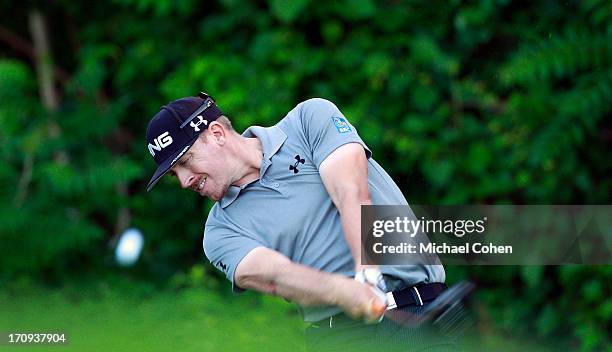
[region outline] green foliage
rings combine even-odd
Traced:
[[[612,274],[612,270],[609,266],[593,267],[568,265],[560,267],[540,267],[532,266],[499,268],[495,272],[482,268],[471,268],[472,274],[478,278],[480,289],[477,300],[488,307],[487,314],[483,318],[486,323],[488,319],[496,319],[498,324],[510,335],[520,334],[536,336],[541,339],[548,339],[552,341],[556,339],[565,340],[569,337],[577,338],[580,342],[580,350],[598,350],[611,344],[609,333],[611,317],[610,298],[612,292],[608,283]],[[512,302],[519,297],[521,302]],[[572,350],[579,346],[573,346]]]
[[[0,46],[0,182],[0,279],[9,280],[22,276],[56,281],[69,274],[110,270],[113,242],[125,225],[143,229],[147,243],[135,273],[179,287],[192,287],[203,278],[224,280],[202,257],[202,225],[211,203],[179,190],[174,180],[163,179],[152,194],[143,191],[154,164],[145,149],[144,131],[149,118],[168,101],[203,90],[213,95],[239,131],[252,124],[273,125],[301,100],[317,96],[333,100],[358,129],[376,158],[393,176],[412,204],[504,203],[592,204],[609,203],[612,192],[610,149],[612,85],[612,8],[607,0],[520,3],[507,0],[409,2],[364,0],[328,2],[271,0],[258,2],[227,0],[202,4],[196,1],[138,0],[86,3],[61,0],[38,5],[48,21],[53,61],[67,76],[55,83],[62,101],[58,111],[47,111],[40,102],[35,65],[14,45]],[[449,268],[449,277],[465,276],[483,284],[482,301],[491,313],[490,322],[513,331],[536,332],[540,337],[573,336],[584,350],[600,349],[607,344],[611,310],[609,286],[612,276],[607,267],[586,268],[564,267],[530,268]],[[2,13],[12,13],[1,25],[22,38],[32,38],[25,23],[33,5],[0,1]]]

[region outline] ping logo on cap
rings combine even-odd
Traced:
[[[155,151],[160,151],[164,148],[172,144],[173,140],[168,131],[166,131],[154,139],[154,144],[149,143],[148,145],[148,149],[152,156],[154,157],[155,155]]]

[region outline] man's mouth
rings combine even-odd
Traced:
[[[197,186],[197,191],[200,192],[203,188],[205,184],[207,178],[206,177],[202,177],[200,181]]]

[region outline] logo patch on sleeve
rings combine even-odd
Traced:
[[[339,133],[346,133],[351,131],[351,128],[346,119],[342,117],[337,117],[335,116],[331,118],[335,126]]]

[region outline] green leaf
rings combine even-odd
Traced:
[[[272,12],[278,19],[285,23],[290,23],[294,21],[301,13],[305,9],[309,2],[309,0],[269,0],[268,2]]]
[[[375,1],[370,0],[344,0],[342,8],[342,15],[349,19],[354,20],[358,20],[368,18],[374,16],[377,10]]]

